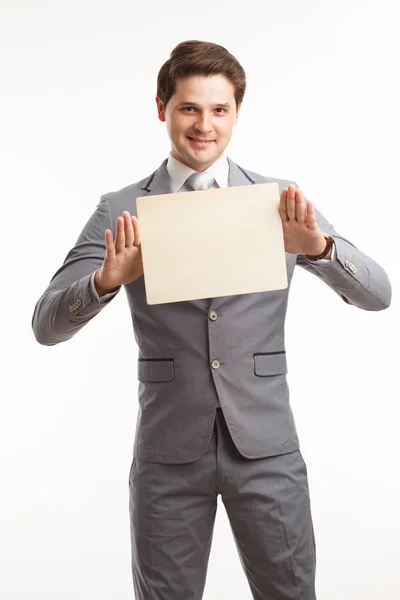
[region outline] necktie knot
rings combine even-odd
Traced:
[[[196,172],[189,176],[186,182],[191,189],[196,190],[206,190],[211,188],[215,180],[210,174],[203,172]]]

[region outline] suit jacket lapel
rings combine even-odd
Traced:
[[[165,159],[158,169],[145,181],[141,188],[144,192],[143,195],[147,194],[152,195],[171,193],[171,187],[170,178],[166,167],[167,163],[167,159]],[[228,179],[229,187],[249,185],[255,183],[255,182],[250,176],[228,157],[229,170]]]
[[[256,183],[248,174],[229,158],[228,157],[229,169],[229,175],[228,179],[229,187],[241,186],[248,185]]]
[[[164,194],[171,193],[171,181],[166,167],[167,163],[167,159],[165,159],[158,169],[144,182],[141,188],[143,195],[159,195]]]

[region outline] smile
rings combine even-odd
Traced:
[[[206,144],[214,142],[216,140],[206,140],[199,138],[194,138],[187,136],[187,137],[189,140],[198,144]]]

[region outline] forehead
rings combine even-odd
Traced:
[[[186,78],[177,80],[175,92],[171,99],[176,103],[180,102],[207,103],[214,103],[223,104],[227,102],[234,105],[234,86],[225,76],[221,75],[204,76],[198,75]]]

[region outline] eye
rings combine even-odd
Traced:
[[[217,107],[216,110],[218,111],[222,111],[217,114],[220,114],[225,113],[228,111],[225,108],[221,107]]]
[[[196,109],[194,107],[186,106],[188,107],[184,107],[183,110],[186,111],[191,111]]]

